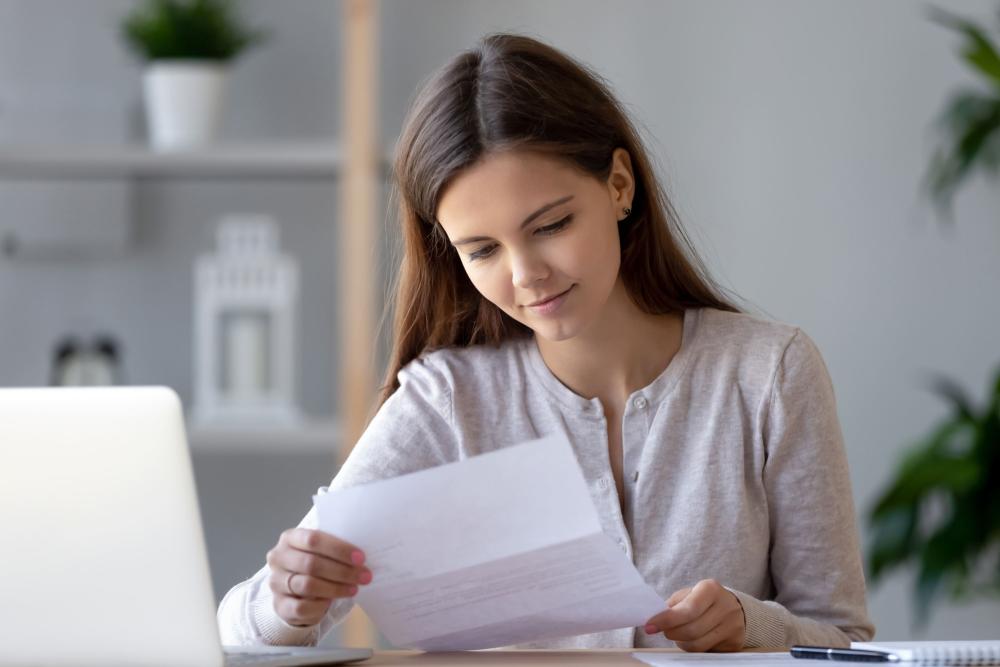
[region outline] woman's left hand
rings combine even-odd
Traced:
[[[663,633],[667,639],[673,640],[681,650],[692,652],[719,651],[740,651],[743,647],[746,633],[744,612],[736,595],[711,578],[697,582],[695,586],[675,591],[666,602],[668,609],[650,618],[644,628],[647,634]]]

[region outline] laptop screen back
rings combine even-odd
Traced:
[[[0,591],[1,665],[173,665],[177,667],[221,665],[223,660],[214,613],[214,600],[180,402],[171,389],[147,388],[85,388],[0,389]]]

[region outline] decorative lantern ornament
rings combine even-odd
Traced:
[[[297,262],[280,252],[278,224],[268,216],[228,216],[218,224],[216,253],[199,257],[195,264],[195,391],[194,420],[207,425],[244,427],[248,425],[294,426],[302,421],[302,415],[295,403],[295,326],[298,306],[299,272]]]

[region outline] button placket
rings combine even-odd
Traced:
[[[623,420],[622,438],[623,477],[625,482],[625,502],[630,506],[634,501],[639,475],[639,465],[645,440],[648,436],[649,415],[645,412],[649,405],[648,399],[640,394],[631,398],[630,403],[631,410],[628,411]]]

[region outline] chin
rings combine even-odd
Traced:
[[[532,330],[535,335],[548,341],[559,342],[568,340],[577,336],[587,328],[589,321],[578,312],[568,312],[558,317],[525,317],[526,313],[520,311],[506,310],[507,314],[520,323]]]
[[[545,339],[551,342],[559,342],[568,340],[574,337],[580,332],[581,328],[577,323],[554,321],[542,323],[525,323],[534,331],[535,335]]]
[[[533,319],[528,319],[516,317],[508,311],[509,315],[521,324],[531,329],[535,336],[554,342],[566,340],[573,337],[578,331],[578,327],[571,326],[569,322],[557,320],[541,321]]]

